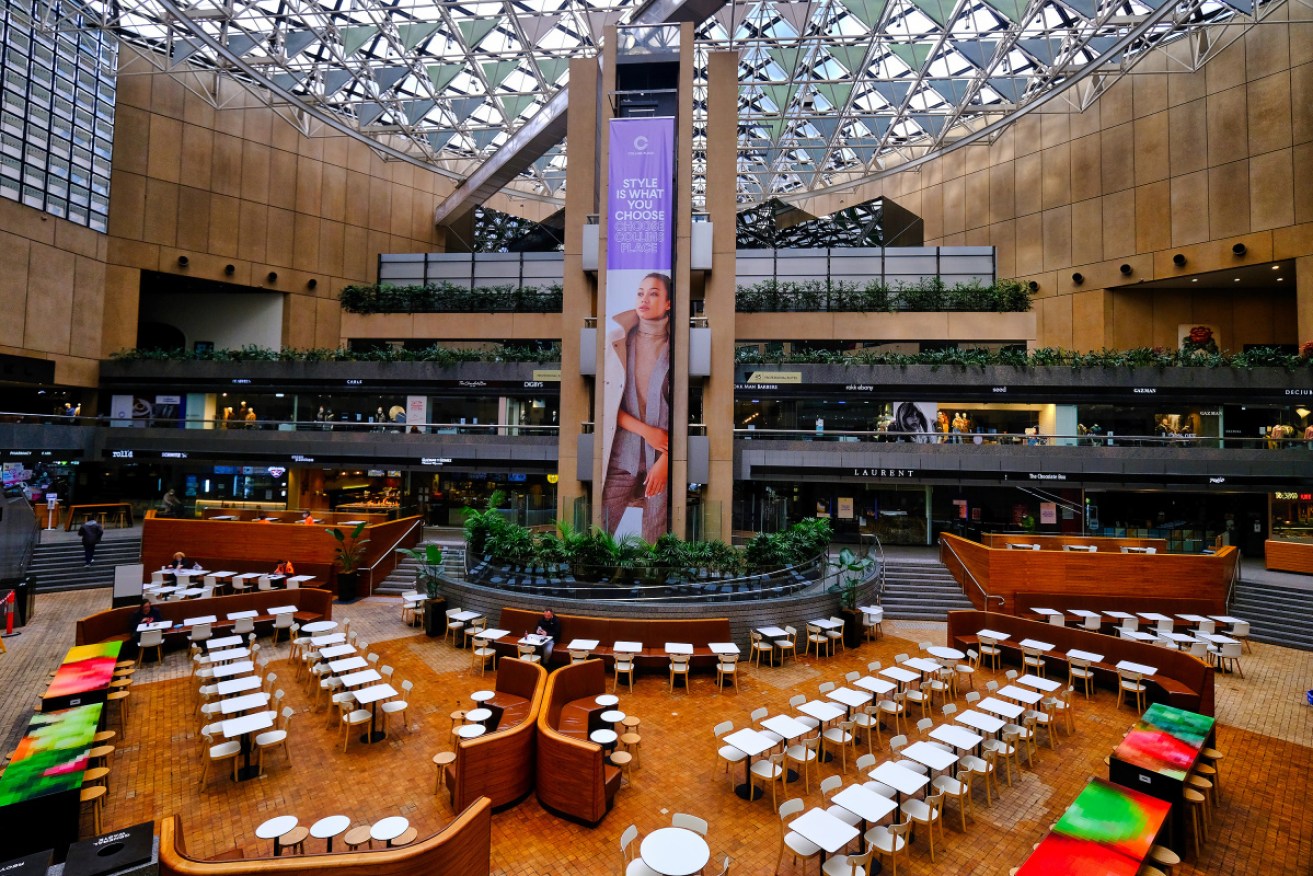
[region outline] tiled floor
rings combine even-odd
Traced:
[[[324,710],[310,711],[310,693],[281,658],[272,667],[297,714],[291,725],[292,766],[280,753],[273,755],[264,777],[235,785],[220,769],[200,788],[201,752],[193,689],[182,653],[169,654],[164,667],[139,672],[128,736],[114,756],[106,828],[181,813],[189,849],[202,858],[240,847],[248,857],[268,853],[268,845],[254,837],[254,827],[273,814],[291,813],[307,823],[329,814],[346,813],[357,825],[400,813],[426,834],[439,828],[453,816],[445,797],[433,797],[433,753],[448,748],[449,713],[483,685],[464,654],[402,626],[396,600],[370,599],[337,609],[403,678],[415,681],[408,730],[372,747],[352,741],[346,753]],[[615,808],[595,830],[564,821],[543,811],[532,797],[493,818],[494,873],[566,876],[614,873],[619,868],[618,835],[632,822],[644,832],[669,824],[671,812],[686,811],[709,820],[711,846],[733,856],[735,873],[772,873],[780,848],[780,829],[768,799],[749,804],[735,796],[716,756],[711,727],[723,719],[745,727],[749,711],[762,704],[777,714],[793,693],[816,694],[817,685],[878,659],[889,665],[895,653],[915,651],[917,641],[943,642],[943,624],[888,624],[885,640],[824,662],[806,658],[784,668],[742,669],[739,691],[718,692],[708,676],[694,676],[691,692],[668,692],[663,675],[641,675],[632,694],[621,690],[621,709],[642,719],[642,764],[619,794]],[[1228,753],[1222,769],[1226,806],[1220,809],[1208,848],[1198,861],[1188,861],[1177,873],[1309,874],[1313,865],[1313,823],[1305,805],[1313,789],[1313,711],[1302,700],[1313,674],[1313,654],[1256,644],[1242,664],[1248,678],[1218,678],[1218,746]],[[1117,711],[1113,693],[1101,690],[1089,704],[1078,698],[1077,733],[1054,752],[1043,748],[1035,766],[988,808],[981,794],[965,835],[954,805],[946,811],[947,846],[932,865],[923,838],[899,865],[903,873],[1002,874],[1019,863],[1091,775],[1107,775],[1103,759],[1136,717],[1128,707]],[[47,674],[73,639],[71,620],[105,601],[105,593],[44,596],[36,619],[0,658],[0,711],[12,742]],[[823,801],[814,783],[808,794],[799,783],[786,792],[816,806]],[[786,857],[780,873],[803,873]],[[821,775],[840,772],[830,764]]]

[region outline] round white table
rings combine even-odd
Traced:
[[[710,849],[705,840],[696,832],[682,828],[661,828],[648,834],[642,841],[640,848],[640,856],[646,865],[664,876],[690,876],[704,868],[710,857]]]
[[[326,852],[333,852],[333,839],[344,832],[350,825],[350,819],[343,815],[331,815],[323,818],[313,824],[309,830],[310,836],[319,839],[325,839],[327,843]]]
[[[600,719],[601,721],[608,724],[616,724],[622,722],[626,716],[624,712],[614,709],[601,712]]]
[[[301,627],[301,632],[309,634],[319,634],[335,630],[338,626],[337,622],[329,620],[323,620],[306,624]]]
[[[612,707],[617,705],[619,701],[618,696],[611,694],[604,694],[602,695],[598,695],[595,699],[595,703],[599,706],[606,708]]]
[[[482,724],[493,716],[490,709],[481,707],[468,711],[465,716],[467,721],[476,724]]]
[[[395,839],[403,834],[409,827],[408,819],[398,816],[393,816],[381,820],[372,826],[370,833],[372,839],[389,844]]]
[[[475,692],[470,695],[471,700],[477,703],[485,702],[494,698],[496,694],[495,691],[485,690],[481,690]]]
[[[461,737],[467,739],[473,739],[486,733],[486,727],[481,724],[467,724],[456,728],[456,734]]]
[[[264,822],[255,829],[256,836],[261,839],[274,840],[274,856],[280,856],[282,848],[278,840],[297,827],[298,819],[294,816],[287,815],[272,818]]]
[[[956,649],[943,646],[932,646],[927,649],[927,653],[935,657],[946,660],[963,660],[966,656],[963,652]]]
[[[614,730],[606,729],[600,729],[592,732],[589,736],[590,740],[600,745],[607,746],[614,745],[618,739],[618,735]]]

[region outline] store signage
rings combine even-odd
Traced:
[[[754,371],[749,375],[747,383],[752,384],[802,384],[802,372],[796,371]]]
[[[1225,484],[1227,480],[1227,477],[1213,476],[1209,476],[1207,482],[1210,484],[1216,485]]]
[[[298,454],[294,454],[290,457],[292,462],[307,463],[311,463],[315,462],[315,457]]]
[[[134,450],[113,450],[111,453],[111,458],[122,459],[130,459],[134,458]]]
[[[448,464],[449,464],[453,461],[452,458],[444,457],[422,457],[418,460],[420,465],[438,466]]]
[[[272,466],[267,469],[268,474],[275,479],[280,479],[286,472],[286,468],[279,466]]]
[[[185,452],[177,451],[162,451],[160,455],[161,458],[170,459],[187,459],[189,455]]]
[[[561,378],[561,369],[535,369],[532,374],[533,381],[550,382],[560,382]]]
[[[1068,475],[1061,473],[1033,473],[1028,473],[1028,479],[1040,481],[1067,481]]]
[[[852,477],[909,478],[916,477],[918,470],[914,469],[889,468],[852,468]]]
[[[1288,491],[1284,492],[1279,492],[1273,493],[1273,498],[1277,500],[1302,501],[1309,501],[1313,500],[1313,493]]]

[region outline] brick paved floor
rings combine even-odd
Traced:
[[[184,654],[170,653],[164,665],[138,672],[128,733],[113,758],[106,829],[181,813],[189,850],[203,858],[240,848],[249,857],[268,853],[268,844],[253,837],[256,825],[274,814],[294,814],[307,824],[327,814],[347,814],[356,825],[403,814],[423,835],[439,829],[453,816],[445,796],[433,797],[432,754],[448,748],[449,712],[485,684],[461,652],[402,626],[396,600],[376,598],[337,608],[396,671],[394,678],[416,682],[408,717],[409,729],[373,746],[352,741],[346,753],[324,710],[311,711],[311,689],[292,678],[284,644],[272,649],[279,686],[297,712],[291,727],[291,766],[280,752],[271,756],[264,777],[235,785],[220,768],[200,787],[202,746]],[[780,847],[779,823],[767,800],[748,803],[734,795],[717,757],[710,728],[721,719],[746,727],[749,711],[763,705],[778,714],[795,692],[816,696],[817,685],[877,659],[889,666],[895,653],[915,651],[917,641],[943,642],[943,624],[889,623],[885,639],[829,660],[804,659],[783,668],[742,668],[739,691],[718,692],[710,676],[694,675],[691,691],[668,692],[663,675],[640,675],[633,693],[621,692],[621,709],[642,719],[642,768],[633,771],[611,814],[594,830],[545,813],[532,796],[493,819],[493,872],[510,876],[592,876],[617,872],[619,834],[632,822],[645,832],[668,825],[672,812],[685,811],[708,819],[712,849],[732,855],[736,874],[772,873]],[[1313,710],[1303,703],[1303,691],[1313,685],[1313,654],[1258,644],[1242,662],[1247,678],[1218,677],[1218,746],[1228,754],[1222,768],[1225,797],[1205,853],[1176,870],[1180,874],[1224,873],[1307,874],[1313,871],[1313,823],[1305,802],[1313,791]],[[989,808],[978,791],[974,818],[963,835],[955,804],[946,811],[947,844],[933,865],[921,838],[899,868],[906,873],[1003,874],[1019,863],[1092,775],[1106,775],[1105,757],[1136,718],[1130,708],[1116,709],[1114,693],[1101,689],[1089,704],[1077,697],[1077,735],[1061,737],[1058,752],[1043,748],[1035,764]],[[43,633],[9,640],[10,654],[0,656],[0,688],[13,693],[2,705],[12,741],[28,705],[71,640],[71,620],[90,609],[86,595],[43,596]],[[786,791],[814,806],[823,802],[814,782],[808,794],[799,782]],[[786,856],[781,874],[803,873]],[[838,763],[822,767],[821,776],[840,773]],[[977,686],[993,676],[985,669]]]

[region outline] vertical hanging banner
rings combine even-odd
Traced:
[[[616,537],[635,533],[650,543],[668,531],[670,480],[671,340],[674,184],[674,119],[669,117],[614,119],[610,121],[606,269],[606,333],[603,374],[601,527]]]

